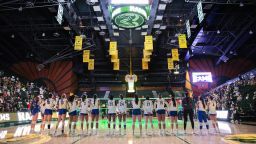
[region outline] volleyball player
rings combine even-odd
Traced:
[[[125,136],[126,134],[126,116],[127,106],[126,101],[122,98],[124,98],[122,94],[119,95],[120,99],[118,102],[117,106],[117,110],[119,122],[119,133],[121,136],[121,124],[123,120],[124,134]]]
[[[40,111],[39,98],[36,96],[35,96],[32,101],[31,104],[31,113],[32,115],[31,128],[33,134],[35,132],[34,127],[35,129],[35,125],[36,123],[38,118],[38,114]]]
[[[89,125],[88,114],[90,110],[90,106],[89,99],[87,99],[87,96],[85,96],[82,98],[82,102],[80,106],[80,113],[81,127],[82,133],[84,133],[83,131],[84,129],[83,130],[84,119],[86,122],[86,136],[88,133]]]
[[[178,124],[177,122],[178,114],[177,110],[178,111],[177,103],[175,99],[175,96],[173,95],[171,95],[171,99],[168,104],[168,110],[170,118],[171,124],[171,132],[173,135],[173,128],[175,123],[176,128],[176,132],[178,135]]]
[[[154,134],[154,128],[152,120],[153,112],[153,105],[154,107],[152,100],[149,99],[149,96],[147,96],[145,101],[143,103],[143,108],[145,119],[145,125],[146,135],[148,135],[148,130],[147,132],[148,124],[148,120],[149,120],[151,124],[152,134]]]
[[[220,133],[220,130],[219,129],[217,120],[216,115],[217,115],[216,110],[217,104],[213,97],[211,95],[209,98],[208,96],[208,101],[209,115],[210,119],[212,122],[213,128],[214,128],[216,133]]]
[[[52,118],[52,112],[54,108],[55,103],[53,94],[49,94],[48,98],[46,98],[45,102],[44,100],[45,108],[43,120],[43,124],[47,123],[45,122],[47,121],[48,134],[50,134],[50,126]],[[44,131],[44,127],[43,125],[43,129]]]
[[[95,133],[97,136],[98,131],[98,127],[99,113],[99,109],[100,103],[97,97],[97,94],[94,94],[93,97],[92,104],[91,102],[92,107],[91,116],[91,135],[93,135],[94,120],[96,124],[96,129]]]
[[[186,130],[187,123],[188,117],[187,119],[188,115],[191,123],[192,130],[192,134],[194,134],[194,119],[193,121],[194,111],[193,102],[192,98],[189,97],[188,92],[187,94],[186,92],[185,97],[182,101],[183,112],[184,122],[184,130],[185,134],[187,133]]]
[[[206,106],[204,99],[200,96],[198,96],[197,107],[197,111],[199,123],[200,130],[200,134],[202,134],[203,122],[204,122],[208,131],[209,134],[209,126],[207,118],[208,118],[206,112],[207,107]]]
[[[165,111],[166,113],[165,108],[165,104],[168,105],[164,99],[163,100],[161,93],[160,95],[159,93],[158,98],[154,104],[155,109],[157,113],[158,120],[159,132],[160,135],[165,135],[166,131],[165,133],[166,126],[165,121],[165,113],[166,115]]]
[[[114,96],[113,95],[109,95],[108,106],[107,104],[108,108],[108,131],[109,129],[108,135],[114,135],[116,124],[116,106],[114,98],[113,100]],[[111,134],[111,131],[111,124],[113,124],[113,130]]]
[[[59,99],[57,103],[58,115],[58,119],[55,130],[54,134],[55,136],[60,122],[62,121],[62,127],[61,132],[63,136],[64,132],[65,121],[67,110],[68,104],[66,94],[64,94],[66,93],[62,94],[61,98]]]
[[[40,97],[40,96],[43,96],[41,94],[39,97],[40,111],[41,117],[41,118],[40,132],[41,134],[44,129],[45,127],[44,117],[45,107],[45,99],[42,97]]]
[[[140,136],[142,135],[142,131],[141,116],[141,112],[140,105],[141,107],[141,102],[138,97],[139,96],[135,94],[135,98],[132,102],[132,116],[133,122],[132,126],[133,134],[134,136],[135,125],[136,119],[137,117],[139,125],[140,131]]]
[[[69,117],[69,134],[74,135],[75,133],[77,118],[77,107],[78,105],[74,95],[70,95],[72,96],[69,96],[68,101]]]

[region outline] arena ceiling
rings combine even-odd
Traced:
[[[139,77],[141,85],[164,85],[183,86],[185,82],[185,70],[187,66],[187,60],[192,57],[210,56],[214,58],[217,65],[233,58],[241,57],[255,61],[256,48],[256,5],[254,0],[203,0],[203,11],[205,15],[203,22],[199,23],[197,15],[197,10],[196,6],[199,0],[149,0],[150,7],[149,18],[144,26],[131,30],[119,28],[113,24],[109,11],[110,0],[66,0],[61,2],[64,7],[64,19],[60,25],[57,21],[56,17],[59,5],[57,0],[14,0],[6,1],[0,0],[0,52],[1,66],[6,68],[10,65],[19,61],[26,61],[33,60],[45,65],[58,60],[72,60],[74,63],[74,70],[80,78],[79,84],[86,86],[98,84],[123,84],[125,74],[129,73],[129,56],[130,50],[132,55],[133,70]],[[189,50],[180,50],[180,74],[174,74],[167,69],[167,56],[171,51],[172,48],[178,47],[177,35],[180,33],[186,33],[186,21],[190,20],[191,30],[191,36],[188,40]],[[95,71],[87,71],[87,65],[82,63],[82,53],[74,52],[73,49],[75,36],[80,34],[85,36],[83,47],[91,50],[95,61]],[[149,70],[145,71],[141,70],[141,59],[143,55],[144,39],[144,34],[151,34],[154,38],[154,49],[149,66]],[[113,71],[113,66],[108,55],[109,39],[118,41],[119,56],[121,63],[120,71]]]

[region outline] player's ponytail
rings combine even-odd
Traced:
[[[135,94],[135,104],[137,104],[138,106],[139,99],[137,94]]]
[[[94,94],[93,96],[94,100],[94,104],[95,106],[97,95],[97,94]]]
[[[173,106],[176,107],[176,103],[175,96],[173,94],[172,97]]]

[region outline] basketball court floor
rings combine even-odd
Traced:
[[[246,143],[249,141],[238,140],[237,134],[244,134],[239,136],[245,137],[245,139],[256,140],[256,126],[243,125],[233,124],[226,122],[218,121],[220,129],[221,134],[216,134],[213,129],[210,129],[210,133],[207,135],[205,128],[203,135],[199,135],[198,125],[196,121],[195,130],[196,134],[191,135],[191,128],[189,124],[187,134],[184,134],[182,121],[179,121],[179,126],[180,126],[178,134],[173,135],[160,136],[157,127],[157,122],[158,121],[154,120],[154,125],[155,127],[154,132],[153,136],[151,128],[149,128],[150,135],[146,135],[144,131],[141,137],[139,133],[138,125],[136,125],[136,131],[133,137],[132,132],[131,126],[132,122],[131,119],[128,119],[127,124],[127,134],[120,136],[117,128],[115,135],[108,135],[107,120],[101,120],[99,124],[99,131],[97,135],[81,135],[80,123],[78,123],[76,133],[75,135],[60,135],[60,128],[56,135],[47,135],[47,129],[41,134],[39,134],[40,128],[40,123],[37,124],[35,129],[37,133],[30,133],[30,125],[23,125],[0,128],[0,144],[5,143],[13,143],[26,144],[30,143],[37,144],[41,143],[52,144],[116,144],[166,144],[219,144],[230,143],[234,144],[239,143]],[[56,122],[52,122],[51,133],[54,134],[54,129]],[[67,127],[68,123],[66,120],[65,125],[65,133],[69,132]],[[167,131],[170,131],[170,124],[171,123],[167,122]],[[234,141],[230,139],[237,139]],[[144,127],[144,120],[143,123],[143,129]]]

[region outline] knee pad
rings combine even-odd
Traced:
[[[123,121],[123,124],[126,125],[126,121]]]
[[[203,123],[201,122],[199,122],[199,126],[203,126]]]
[[[98,124],[98,121],[96,121],[96,124]]]
[[[160,122],[164,125],[165,123],[165,121]]]
[[[139,120],[138,124],[141,125],[141,122]]]
[[[76,125],[76,122],[71,122],[72,127],[73,126]]]

